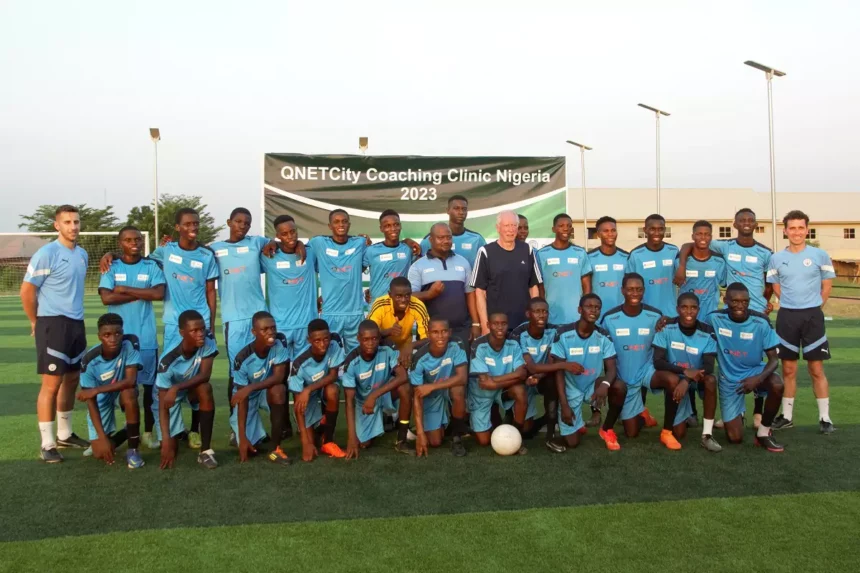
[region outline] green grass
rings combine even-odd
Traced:
[[[860,320],[828,322],[834,358],[828,365],[832,392],[831,412],[839,430],[831,437],[817,435],[815,402],[806,375],[801,378],[794,428],[778,435],[788,448],[783,455],[768,454],[746,443],[712,456],[697,446],[698,431],[692,429],[681,452],[665,451],[650,428],[638,440],[621,439],[623,450],[608,453],[594,434],[586,437],[581,448],[559,456],[548,453],[536,439],[525,457],[501,458],[468,442],[469,457],[454,459],[444,447],[422,461],[394,453],[390,434],[355,461],[322,459],[288,468],[273,467],[261,459],[243,465],[227,446],[226,359],[216,360],[215,384],[217,409],[214,446],[222,467],[209,473],[198,467],[191,451],[182,451],[175,471],[157,470],[158,452],[144,451],[147,468],[132,472],[120,464],[111,467],[66,450],[66,463],[49,467],[37,461],[38,437],[34,408],[38,385],[27,322],[16,299],[0,299],[0,486],[0,571],[59,570],[209,570],[365,571],[379,567],[407,571],[532,571],[588,568],[647,571],[856,571],[860,509],[860,387],[855,379],[860,361]],[[88,299],[88,337],[95,343],[94,321],[102,309],[96,300]],[[85,434],[84,409],[76,407],[75,431]],[[299,456],[295,438],[286,445],[292,456]],[[651,399],[652,412],[658,416],[662,407]],[[339,432],[342,441],[345,421],[341,415]]]

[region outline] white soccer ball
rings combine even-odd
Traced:
[[[522,438],[520,433],[513,425],[504,424],[499,426],[492,432],[491,439],[491,446],[496,453],[502,456],[507,456],[516,454],[520,449],[522,445]]]

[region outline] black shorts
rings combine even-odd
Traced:
[[[48,317],[37,317],[35,329],[35,335],[37,354],[37,374],[61,375],[62,373],[81,371],[81,361],[87,349],[85,326],[83,320],[76,320],[63,316],[52,316]]]
[[[819,307],[804,309],[792,309],[780,308],[777,315],[776,326],[776,332],[780,341],[778,349],[779,358],[785,360],[798,360],[802,348],[803,359],[807,361],[815,361],[828,360],[830,356],[829,344],[826,337],[823,310]]]

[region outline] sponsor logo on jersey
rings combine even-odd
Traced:
[[[493,358],[489,357],[485,357],[485,363],[490,366],[495,366],[496,364],[495,360]]]
[[[348,256],[353,254],[355,252],[356,248],[349,248],[351,249],[347,249],[344,254]]]
[[[339,251],[335,249],[326,248],[325,251],[326,255],[329,256],[334,257],[338,257],[339,255]]]
[[[177,264],[181,264],[183,260],[182,257],[181,257],[177,255],[171,254],[168,259],[169,261]]]
[[[671,341],[671,348],[673,349],[684,350],[686,345],[682,342],[677,342],[673,341],[672,343]]]
[[[718,333],[722,336],[731,337],[733,336],[733,332],[731,330],[723,328],[718,328]]]
[[[289,261],[278,261],[276,264],[276,268],[279,269],[287,269],[291,268],[291,265]]]
[[[462,243],[461,245],[462,249],[469,250],[473,249],[472,248],[472,244],[470,243]]]
[[[244,254],[249,253],[249,247],[247,246],[237,247],[237,253],[240,254]]]
[[[662,266],[666,267],[670,267],[673,266],[673,259],[663,259],[662,262]]]
[[[699,274],[700,273],[696,270],[686,270],[686,277],[689,278],[698,278]]]
[[[753,263],[753,264],[758,262],[758,257],[754,256],[749,256],[749,255],[745,257],[745,262],[749,263]]]
[[[656,261],[644,261],[643,264],[643,268],[645,269],[649,269],[656,268]]]
[[[375,365],[374,369],[377,371],[384,371],[386,367],[386,363],[379,363]]]
[[[753,340],[754,338],[754,333],[752,332],[741,332],[740,335],[740,339],[745,340]]]
[[[371,377],[372,373],[372,370],[368,370],[370,371],[360,373],[359,375],[359,379],[361,380],[365,380]]]
[[[735,262],[739,262],[743,259],[742,258],[740,254],[736,254],[730,253],[727,258],[730,261]]]
[[[604,272],[608,271],[608,265],[606,264],[596,264],[598,265],[594,265],[594,268],[595,272]]]
[[[560,258],[548,258],[546,262],[548,266],[559,265],[560,263]]]
[[[577,347],[573,348],[570,348],[570,355],[573,356],[580,356],[584,355],[584,349],[582,348]]]
[[[808,258],[803,260],[803,265],[806,267],[810,267],[812,264],[812,260]]]
[[[630,329],[626,328],[619,328],[615,330],[615,335],[618,336],[629,336],[630,334]]]
[[[149,280],[149,275],[147,274],[138,274],[137,277],[137,281],[142,282],[144,282]]]
[[[613,264],[613,270],[616,271],[623,271],[625,268],[626,267],[622,264]]]
[[[707,278],[712,278],[716,277],[716,271],[712,270],[705,270],[704,272],[704,276]]]
[[[502,363],[504,364],[508,364],[512,363],[513,359],[513,356],[504,356],[502,359]]]
[[[379,261],[384,262],[393,261],[393,254],[389,253],[385,254],[383,254],[379,256]]]
[[[449,357],[447,357],[443,359],[440,365],[443,366],[452,364],[452,359]]]
[[[699,349],[695,347],[690,346],[686,346],[686,352],[690,354],[697,355],[699,354]]]
[[[100,379],[101,381],[105,381],[109,380],[114,376],[115,372],[115,370],[111,370],[109,371],[104,373],[100,375]]]
[[[220,249],[215,251],[215,254],[216,258],[226,257],[229,253],[228,249]]]
[[[599,353],[601,349],[600,346],[589,346],[588,349],[588,353],[591,354],[595,354]]]
[[[115,274],[115,281],[121,282],[125,282],[127,279],[127,275],[123,273],[119,273]]]
[[[578,264],[578,258],[576,257],[569,257],[567,260],[568,264]]]
[[[318,381],[325,375],[325,371],[320,371],[320,372],[313,374],[311,378],[313,382],[317,382]]]
[[[200,261],[194,261],[193,259],[190,263],[191,268],[195,268],[202,269],[204,264]]]
[[[642,336],[646,336],[650,334],[650,328],[639,328],[638,331],[638,335]]]

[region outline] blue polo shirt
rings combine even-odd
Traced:
[[[71,250],[56,240],[40,248],[30,260],[24,280],[37,287],[37,317],[64,316],[74,320],[84,320],[83,300],[85,279],[88,263],[88,255],[85,250],[76,245]]]
[[[470,268],[474,266],[478,251],[481,247],[487,244],[483,236],[475,232],[465,228],[462,234],[452,236],[452,251],[464,257],[469,263]],[[426,255],[431,249],[429,234],[425,236],[420,245],[422,254]]]
[[[472,268],[469,262],[463,257],[453,252],[445,259],[440,259],[428,253],[410,266],[408,276],[413,292],[420,292],[428,290],[434,282],[441,281],[445,286],[443,292],[434,299],[425,302],[429,315],[434,318],[443,318],[449,321],[451,328],[455,328],[472,322],[465,299],[465,294],[474,291],[469,285]]]
[[[832,279],[836,277],[832,261],[825,251],[811,246],[807,246],[801,251],[795,254],[787,249],[774,254],[771,258],[767,274],[767,282],[781,285],[780,307],[790,309],[805,309],[819,307],[824,303],[821,294],[821,285],[823,280]]]

